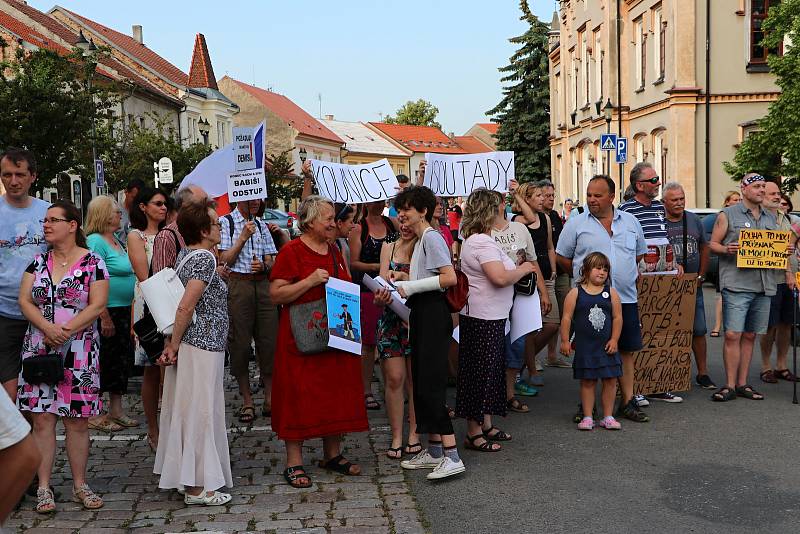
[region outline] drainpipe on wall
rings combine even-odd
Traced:
[[[711,57],[710,53],[711,49],[711,0],[706,0],[706,43],[705,102],[705,195],[706,197],[705,202],[706,208],[710,208],[710,171],[711,167],[710,160],[710,123],[711,119],[710,114],[711,108],[710,104],[711,92]]]
[[[622,89],[621,85],[622,81],[621,70],[621,9],[620,4],[622,0],[617,0],[616,5],[616,36],[617,58],[617,111],[618,135],[622,137]],[[622,196],[625,189],[624,178],[624,164],[619,163],[619,179],[620,185],[619,189],[620,201],[622,200]]]

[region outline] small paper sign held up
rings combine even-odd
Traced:
[[[787,251],[790,233],[789,231],[783,231],[759,229],[741,229],[739,237],[739,249],[737,255],[737,268],[760,268],[785,270],[787,266]]]
[[[360,289],[358,285],[336,278],[330,277],[325,287],[329,335],[329,346],[361,356],[362,335],[361,330],[360,303]]]
[[[267,189],[266,180],[263,167],[256,169],[229,174],[228,179],[228,196],[229,202],[236,202],[267,198]]]

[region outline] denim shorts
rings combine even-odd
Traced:
[[[696,305],[693,328],[693,336],[697,337],[706,335],[707,329],[704,305],[704,299],[702,287],[698,286],[697,290]]]
[[[742,333],[743,332],[761,334],[767,333],[771,303],[771,298],[763,293],[745,292],[737,292],[722,288],[723,324],[725,331]]]
[[[506,367],[509,369],[522,369],[525,356],[525,341],[527,336],[523,336],[518,339],[512,344],[510,340],[510,335],[506,335],[505,340],[505,347]],[[528,335],[534,335],[533,333]]]
[[[623,303],[621,306],[622,310],[623,324],[618,344],[618,350],[621,352],[634,352],[642,349],[643,345],[641,331],[641,327],[638,310],[638,303]]]

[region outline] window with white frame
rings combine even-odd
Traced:
[[[750,63],[761,64],[766,64],[768,55],[783,55],[783,43],[781,43],[775,48],[767,49],[763,42],[767,34],[763,29],[763,24],[769,14],[769,10],[778,6],[782,0],[751,0],[750,5]]]
[[[587,38],[588,40],[587,31],[580,32],[581,54],[580,58],[581,64],[581,74],[583,98],[582,99],[584,106],[588,106],[590,99],[590,86],[589,63],[588,45]]]
[[[645,144],[645,135],[639,135],[634,138],[634,155],[636,163],[646,161]]]
[[[646,52],[644,26],[642,17],[640,17],[633,23],[634,39],[635,73],[635,85],[637,89],[643,89],[645,81],[646,57]]]
[[[593,171],[593,174],[604,174],[604,163],[603,159],[604,153],[601,149],[599,142],[600,141],[594,142],[595,163]]]
[[[555,73],[553,86],[554,88],[554,101],[555,105],[553,111],[553,118],[554,126],[557,127],[561,124],[562,116],[561,106],[562,92],[562,82],[560,73]]]
[[[581,192],[579,186],[579,173],[577,156],[577,152],[574,148],[569,150],[570,164],[571,177],[572,189],[573,195],[576,197],[580,196]]]
[[[604,53],[602,49],[601,33],[601,29],[598,28],[594,33],[594,45],[593,54],[595,66],[595,92],[597,96],[597,101],[603,101],[603,69]]]
[[[663,81],[665,76],[666,60],[666,24],[663,18],[663,13],[661,5],[653,10],[653,19],[654,53],[657,61],[654,61],[655,71],[655,76],[658,81]]]
[[[653,134],[653,161],[652,161],[654,168],[659,176],[660,176],[663,184],[667,181],[666,170],[666,153],[664,145],[664,130],[659,130]]]
[[[592,160],[594,157],[592,153],[593,145],[586,144],[581,147],[581,154],[582,186],[588,183],[591,178],[592,178],[594,170],[594,165]]]
[[[574,49],[569,52],[570,64],[570,83],[571,85],[570,89],[571,95],[571,108],[573,111],[577,111],[578,105],[578,76],[577,67]]]
[[[559,72],[556,78],[556,85],[559,97],[557,101],[557,108],[558,112],[559,124],[566,124],[566,95],[564,91],[564,79]]]

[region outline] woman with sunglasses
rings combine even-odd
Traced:
[[[139,284],[150,276],[150,266],[152,259],[155,236],[165,224],[167,213],[166,193],[159,189],[144,188],[137,194],[130,212],[131,229],[127,243],[128,253],[137,281],[134,292],[132,324],[144,317],[144,299]],[[147,437],[148,444],[154,452],[157,447],[159,434],[157,417],[161,376],[160,367],[150,364],[145,351],[135,339],[135,365],[144,367],[141,392],[143,408],[148,426]]]
[[[49,208],[43,221],[44,237],[49,246],[48,252],[37,256],[24,273],[19,292],[19,301],[22,312],[30,323],[25,337],[22,354],[23,369],[19,381],[17,396],[19,410],[31,414],[34,438],[43,457],[39,467],[36,512],[51,513],[56,507],[50,481],[56,453],[56,424],[61,417],[66,435],[65,443],[73,480],[72,497],[87,509],[93,510],[103,506],[103,500],[91,490],[86,481],[86,471],[90,446],[88,424],[89,418],[100,414],[99,337],[97,320],[107,303],[109,286],[105,265],[102,259],[87,249],[86,240],[80,226],[80,212],[70,201],[56,201]],[[58,383],[28,383],[26,367],[35,366],[34,357],[60,353],[63,364],[63,375]]]

